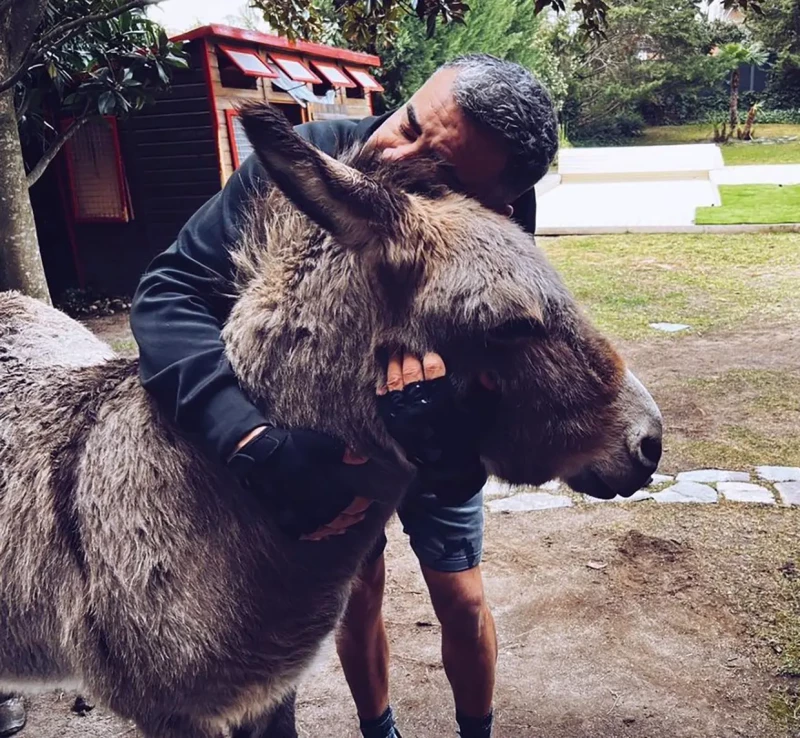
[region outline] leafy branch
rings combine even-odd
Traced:
[[[66,130],[61,133],[57,138],[53,140],[48,149],[42,156],[34,167],[27,175],[26,181],[29,188],[33,186],[40,178],[64,146],[90,119],[90,115],[88,113],[73,121]]]
[[[22,56],[22,60],[15,71],[5,79],[0,82],[0,94],[12,88],[25,76],[32,64],[51,48],[63,44],[82,29],[90,25],[116,18],[132,10],[141,9],[159,2],[161,0],[131,0],[105,12],[88,15],[58,24],[46,32],[39,39],[32,39]],[[4,0],[0,8],[0,12],[7,10],[16,0]]]

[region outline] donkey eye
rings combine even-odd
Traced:
[[[544,327],[540,322],[526,318],[517,318],[505,322],[489,330],[488,335],[489,340],[506,343],[533,339],[544,335]]]

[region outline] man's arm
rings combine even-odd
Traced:
[[[140,374],[144,387],[152,393],[160,407],[183,429],[194,433],[221,459],[227,458],[241,439],[257,426],[266,424],[265,418],[243,394],[225,356],[221,328],[232,307],[230,249],[235,241],[248,192],[253,186],[265,187],[257,158],[251,156],[230,179],[224,189],[201,208],[182,229],[173,245],[151,263],[138,288],[131,309],[131,326],[140,350]]]
[[[263,191],[267,184],[266,173],[256,157],[251,155],[233,175],[222,190],[196,213],[179,233],[175,243],[151,263],[140,283],[131,307],[131,326],[140,350],[140,375],[144,386],[179,427],[196,435],[205,446],[220,459],[226,460],[254,429],[267,425],[265,417],[246,397],[226,359],[221,330],[234,302],[231,281],[233,267],[230,252],[237,240],[242,215],[253,190]],[[300,125],[297,132],[328,153],[334,154],[339,144],[346,143],[356,126],[352,121]]]

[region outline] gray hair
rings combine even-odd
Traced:
[[[524,66],[486,54],[469,54],[455,59],[443,65],[440,69],[453,68],[458,70],[453,90],[456,103],[474,121],[499,135],[510,150],[510,160],[504,175],[504,184],[516,196],[528,190],[545,175],[555,156],[558,146],[558,126],[554,107],[549,94],[543,85]]]

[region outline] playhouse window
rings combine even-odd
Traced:
[[[352,88],[357,86],[343,71],[333,64],[323,62],[313,61],[311,63],[316,69],[328,82],[331,86],[336,87]]]
[[[76,223],[101,222],[129,222],[132,218],[132,208],[122,159],[116,119],[111,116],[87,122],[67,143],[64,148],[67,166],[74,217]],[[65,129],[72,121],[67,119],[61,123]]]
[[[346,70],[358,84],[362,88],[367,92],[380,92],[384,91],[383,86],[370,74],[364,70],[347,66]]]
[[[219,46],[217,54],[220,76],[220,80],[223,86],[241,89],[258,89],[257,80],[261,78],[275,78],[276,74],[268,67],[255,51]]]
[[[278,56],[272,53],[272,58],[289,78],[296,82],[303,83],[321,84],[323,81],[315,74],[300,60],[291,58]]]
[[[228,47],[220,47],[220,51],[244,74],[248,76],[274,78],[276,75],[254,51],[235,49]]]
[[[237,111],[228,109],[226,113],[230,144],[234,167],[238,168],[253,151],[253,148],[247,136],[239,115]]]

